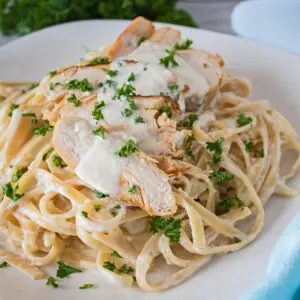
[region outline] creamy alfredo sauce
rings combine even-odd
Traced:
[[[99,125],[107,128],[109,133],[105,133],[105,140],[96,135],[93,145],[81,159],[76,169],[77,175],[83,180],[100,191],[111,194],[118,194],[120,191],[119,179],[125,165],[127,165],[129,158],[121,158],[114,153],[123,146],[129,139],[133,139],[145,153],[159,155],[167,153],[170,149],[158,139],[157,131],[152,128],[151,123],[151,116],[149,111],[140,109],[132,110],[129,104],[128,97],[125,95],[116,98],[116,90],[129,85],[135,88],[134,95],[147,96],[172,95],[169,84],[177,84],[181,91],[187,84],[189,88],[188,92],[185,96],[195,95],[202,97],[207,93],[210,87],[208,82],[203,76],[198,73],[183,59],[175,54],[175,60],[179,66],[170,66],[167,68],[159,63],[161,58],[166,56],[165,46],[159,45],[149,42],[145,42],[128,56],[121,58],[116,61],[112,62],[109,69],[116,72],[112,73],[108,71],[101,90],[98,96],[98,103],[104,101],[105,105],[102,109],[103,119],[98,122],[94,120],[92,126],[96,129]],[[182,92],[179,102],[181,109],[184,110],[184,100]],[[125,116],[125,109],[130,109],[130,116]],[[136,121],[136,117],[140,119],[141,123]]]

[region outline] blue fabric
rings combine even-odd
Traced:
[[[296,215],[296,216],[284,231],[271,254],[270,260],[268,266],[265,279],[261,284],[240,297],[240,300],[300,300],[300,213]]]
[[[246,1],[239,4],[234,8],[231,18],[233,31],[234,30],[239,36],[260,41],[273,45],[300,55],[300,0],[254,0],[250,1]]]

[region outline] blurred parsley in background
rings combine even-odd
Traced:
[[[175,8],[176,0],[0,0],[0,30],[4,35],[15,34],[24,35],[43,28],[49,26],[66,22],[71,21],[93,19],[132,19],[138,16],[143,16],[151,20],[183,25],[197,27],[191,16],[186,11]]]

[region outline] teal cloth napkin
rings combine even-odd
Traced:
[[[234,8],[231,18],[233,30],[239,35],[246,38],[260,41],[292,52],[296,54],[300,55],[300,0],[252,0],[252,1],[243,1]]]
[[[240,297],[240,300],[300,300],[300,213],[296,215],[296,216],[284,231],[271,254],[270,260],[267,269],[265,279],[261,284]]]

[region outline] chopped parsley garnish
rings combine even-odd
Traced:
[[[60,278],[64,278],[69,276],[69,275],[74,273],[78,273],[82,272],[82,271],[78,269],[71,266],[66,265],[61,259],[59,262],[58,260],[59,269],[57,271],[56,276]]]
[[[134,270],[132,267],[128,266],[125,264],[123,265],[119,268],[118,267],[118,271],[117,269],[118,273],[123,274],[121,273],[125,274],[129,274],[135,271]]]
[[[49,277],[48,277],[46,285],[51,286],[54,288],[58,288],[59,286],[57,282],[57,279],[51,276]]]
[[[160,64],[164,65],[165,67],[169,67],[169,66],[173,67],[178,66],[178,64],[175,59],[174,56],[175,56],[175,52],[174,50],[166,49],[165,50],[166,54],[167,55],[161,58],[160,59]]]
[[[33,83],[29,86],[28,91],[29,91],[39,86],[39,83]]]
[[[252,122],[252,118],[251,117],[247,117],[245,113],[243,112],[239,112],[238,116],[237,121],[236,121],[239,126],[240,127],[245,126],[251,123]]]
[[[231,198],[227,196],[224,196],[220,202],[216,205],[216,213],[219,214],[223,214],[229,212],[231,208],[235,207],[239,207],[239,208],[244,206],[244,204],[241,199],[240,199],[237,197]]]
[[[212,174],[210,176],[216,180],[217,184],[222,184],[222,183],[230,181],[234,179],[234,175],[230,173],[228,173],[224,168],[220,168],[218,169],[214,169]]]
[[[124,83],[121,87],[116,90],[115,96],[118,100],[119,99],[123,96],[127,98],[132,98],[130,97],[134,96],[136,90],[134,86],[133,85]]]
[[[33,134],[36,135],[40,135],[44,136],[49,132],[53,131],[53,126],[49,124],[49,121],[48,120],[44,120],[44,125],[40,126],[41,127],[35,128],[33,130]]]
[[[133,99],[129,99],[128,101],[129,107],[133,110],[137,110],[138,108],[137,104],[136,103]]]
[[[104,268],[110,271],[114,271],[116,268],[115,264],[113,263],[115,262],[105,261],[103,265]]]
[[[57,87],[56,86],[62,85],[58,82],[55,83],[51,82],[50,83],[49,88],[51,89],[49,90],[53,90]]]
[[[220,162],[221,160],[221,156],[223,151],[222,146],[223,141],[224,143],[224,138],[221,138],[214,142],[207,142],[206,145],[206,149],[212,152],[214,152],[211,162],[212,165],[214,165]]]
[[[23,194],[18,194],[17,192],[19,187],[17,183],[13,189],[11,182],[7,182],[9,183],[5,184],[2,186],[3,192],[4,195],[9,198],[14,202],[18,201],[18,200],[24,196],[24,192]]]
[[[133,186],[129,189],[129,193],[134,194],[137,192],[137,188],[136,185],[131,185]]]
[[[38,121],[35,113],[29,112],[27,113],[23,113],[22,116],[25,117],[32,117],[32,124],[36,124]]]
[[[12,177],[12,182],[17,182],[27,171],[28,170],[27,167],[23,167],[18,169],[17,169],[15,174]]]
[[[236,237],[233,238],[235,243],[240,243],[241,241],[242,240]]]
[[[101,207],[101,205],[99,204],[95,204],[94,207],[95,211],[98,212],[100,211]]]
[[[105,139],[105,129],[102,127],[100,127],[92,131],[92,134],[95,135],[102,137],[102,139]]]
[[[57,74],[57,71],[55,70],[51,71],[47,74],[51,77]]]
[[[81,102],[80,101],[73,92],[71,95],[71,97],[70,95],[67,99],[68,102],[73,103],[75,107],[76,107],[80,106]]]
[[[191,129],[193,125],[193,124],[197,119],[198,121],[198,115],[196,114],[190,114],[184,119],[183,124],[183,126],[186,128]]]
[[[88,213],[85,211],[81,211],[81,215],[85,218],[88,218]]]
[[[172,118],[172,108],[170,104],[166,104],[161,108],[159,110],[159,115],[164,114],[162,113],[166,113],[168,117],[168,118]]]
[[[122,258],[122,257],[117,251],[113,251],[111,254],[112,257]]]
[[[249,153],[253,151],[254,144],[252,140],[246,140],[245,142],[244,140],[245,150]]]
[[[0,263],[0,268],[8,267],[8,263],[6,261],[2,261],[4,262]]]
[[[117,212],[113,212],[115,211],[111,212],[111,214],[114,218],[117,214]]]
[[[138,116],[134,118],[134,122],[137,123],[145,123],[144,119],[140,116]]]
[[[120,204],[118,204],[113,207],[116,209],[120,209],[121,208]]]
[[[57,155],[53,155],[52,157],[52,161],[55,166],[60,168],[64,168],[68,166],[63,162],[63,161],[61,157]]]
[[[255,157],[260,158],[264,158],[264,149],[263,148],[261,149],[255,153]]]
[[[49,150],[44,153],[42,157],[42,161],[46,161],[48,157],[54,150],[55,149],[51,148]]]
[[[93,87],[92,86],[86,78],[82,79],[84,80],[73,79],[71,80],[66,84],[66,88],[69,89],[77,89],[83,91],[81,92],[92,91],[93,89]]]
[[[166,237],[168,237],[171,243],[174,243],[179,241],[180,240],[181,232],[181,221],[182,220],[171,217],[168,219],[163,219],[162,217],[158,216],[154,216],[151,223],[150,232],[157,233],[162,230]]]
[[[125,108],[121,113],[122,116],[126,117],[130,117],[133,113],[133,111],[131,109],[127,108]]]
[[[88,66],[91,66],[101,64],[105,64],[109,62],[108,57],[99,57],[101,56],[97,57],[93,59],[90,62],[89,60]]]
[[[95,287],[94,286],[94,284],[88,283],[86,284],[85,284],[79,287],[79,289],[87,289]]]
[[[147,40],[147,37],[146,36],[142,36],[138,43],[138,46],[142,43]]]
[[[135,140],[129,139],[128,142],[123,145],[120,149],[115,152],[115,154],[121,157],[127,157],[133,154],[134,153],[139,151],[138,145],[133,141]]]
[[[192,147],[191,147],[194,140],[195,142],[195,138],[194,135],[192,135],[188,137],[187,140],[187,147],[185,152],[186,154],[187,155],[193,159],[195,159],[194,152],[193,154]]]
[[[103,68],[102,70],[105,71],[105,72],[108,76],[113,77],[117,75],[118,74],[118,70],[115,70]]]
[[[19,105],[17,104],[11,103],[9,107],[8,117],[9,116],[10,117],[12,117],[13,111],[18,108],[19,108]]]
[[[104,117],[102,111],[102,110],[105,106],[105,102],[103,101],[96,103],[92,112],[92,115],[94,119],[98,121],[102,119],[104,119]]]
[[[170,89],[172,98],[177,101],[178,100],[179,100],[180,93],[179,86],[180,85],[174,84],[169,84],[168,87]]]
[[[174,46],[174,50],[181,50],[188,49],[193,43],[194,42],[190,39],[185,40],[183,43],[179,44],[177,41],[176,44]]]
[[[129,76],[127,80],[130,82],[134,81],[136,78],[135,74],[132,72]]]
[[[100,87],[102,87],[107,86],[112,88],[116,88],[117,84],[117,82],[111,79],[107,79],[103,82],[101,82],[97,85]]]
[[[96,190],[93,190],[94,195],[98,198],[105,198],[109,196],[109,194],[107,194],[100,192]]]

